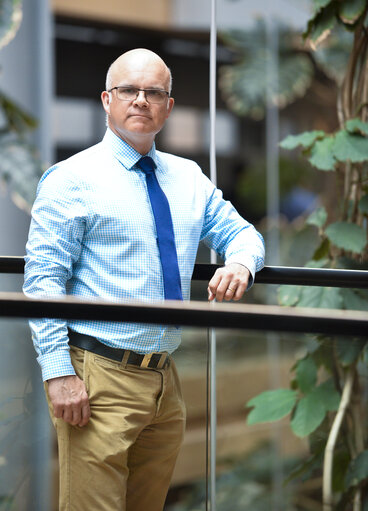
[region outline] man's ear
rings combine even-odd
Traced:
[[[108,91],[103,91],[101,94],[101,99],[103,106],[104,109],[107,114],[110,114],[110,107],[111,97],[111,93],[107,92]]]
[[[167,114],[166,118],[168,118],[173,108],[175,102],[174,98],[170,97],[168,100],[167,110]]]

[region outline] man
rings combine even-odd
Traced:
[[[171,73],[159,55],[144,49],[136,49],[123,54],[110,67],[101,100],[107,116],[107,132],[102,142],[49,169],[41,179],[33,211],[27,251],[24,290],[28,296],[58,296],[66,294],[117,301],[135,299],[146,301],[189,298],[190,282],[199,241],[203,240],[224,258],[226,265],[215,273],[208,286],[209,300],[239,300],[263,264],[264,251],[262,238],[249,223],[243,220],[193,162],[157,151],[153,141],[172,111],[174,100],[170,95]],[[180,342],[180,328],[173,326],[87,321],[67,321],[44,319],[30,322],[50,408],[50,413],[58,435],[60,474],[60,509],[80,511],[162,511],[184,430],[185,412],[174,362],[170,356]]]

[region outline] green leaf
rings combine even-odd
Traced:
[[[314,287],[310,286],[308,287],[303,287],[300,298],[298,303],[298,307],[326,308],[331,309],[338,309],[342,308],[342,299],[339,288],[325,287]]]
[[[247,418],[247,423],[250,425],[260,423],[277,421],[290,413],[295,405],[297,397],[297,392],[289,389],[278,389],[276,390],[266,391],[248,401],[247,407],[255,407],[249,414]]]
[[[329,436],[330,430],[330,426],[329,422],[326,417],[325,419],[317,429],[310,434],[308,440],[310,452],[313,454],[318,455],[320,454],[323,458],[326,445]]]
[[[365,348],[368,344],[368,340],[360,338],[345,337],[339,336],[336,340],[336,353],[339,360],[343,366],[347,366],[355,362],[359,357]]]
[[[0,49],[8,44],[14,37],[21,23],[22,17],[22,4],[21,0],[2,0],[0,6]]]
[[[325,231],[326,235],[335,246],[358,254],[362,252],[366,245],[367,241],[366,233],[364,229],[358,225],[346,222],[335,222],[327,227]]]
[[[38,124],[37,120],[33,116],[28,113],[21,107],[17,105],[14,101],[0,91],[0,114],[4,119],[4,126],[10,131],[14,131],[19,134],[22,134],[28,130],[36,128]]]
[[[323,406],[324,406],[326,411],[333,411],[337,410],[340,402],[341,397],[337,390],[336,391],[332,378],[320,384],[320,385],[313,390],[313,395],[315,399],[320,401]]]
[[[345,482],[347,488],[358,485],[362,481],[368,478],[368,450],[365,450],[358,455],[354,460],[352,460],[349,466],[346,477]]]
[[[312,390],[315,386],[317,377],[317,367],[312,357],[308,356],[298,362],[296,368],[296,376],[299,388],[303,393],[307,393]]]
[[[296,147],[301,146],[304,148],[308,148],[312,146],[317,139],[321,139],[326,135],[324,131],[316,130],[315,131],[307,132],[297,135],[288,135],[284,140],[280,142],[280,147],[284,149],[291,150],[295,149]]]
[[[238,56],[233,64],[219,67],[219,86],[223,96],[230,109],[240,116],[248,115],[255,119],[260,119],[264,117],[268,101],[282,109],[297,98],[304,96],[311,83],[314,73],[312,62],[307,56],[290,51],[291,38],[290,33],[284,34],[285,30],[280,28],[280,41],[287,37],[288,45],[280,46],[280,53],[278,71],[278,80],[274,80],[269,85],[265,79],[265,74],[270,61],[273,57],[266,45],[265,28],[265,23],[258,23],[252,31],[228,31],[222,35],[225,42]]]
[[[344,308],[350,310],[355,310],[368,311],[368,301],[366,297],[362,293],[360,290],[356,290],[345,288],[347,289],[341,289],[341,293],[344,303]]]
[[[321,42],[328,37],[331,31],[336,24],[336,11],[335,6],[333,1],[331,2],[327,2],[325,6],[317,11],[317,14],[313,18],[309,20],[306,31],[302,34],[304,38],[309,38],[314,45],[316,46]]]
[[[300,400],[296,407],[294,415],[291,422],[291,427],[296,436],[303,438],[313,432],[322,422],[326,414],[325,408],[318,398],[317,399],[313,393],[308,394]]]
[[[309,162],[314,166],[320,170],[328,171],[334,169],[336,162],[333,153],[332,149],[335,143],[333,135],[325,138],[322,140],[317,140],[313,146],[311,150],[311,154],[309,158]]]
[[[366,7],[366,0],[348,0],[350,1],[341,2],[338,10],[339,16],[344,23],[350,24],[354,24],[359,18],[363,13]]]
[[[300,296],[301,290],[301,286],[289,285],[281,285],[278,289],[278,300],[280,305],[285,306],[295,306],[298,301]]]
[[[309,215],[310,216],[306,219],[306,223],[309,225],[314,225],[321,228],[324,226],[327,220],[327,213],[325,208],[323,207],[319,207]]]
[[[316,250],[313,256],[313,259],[317,261],[321,261],[325,262],[329,254],[330,244],[329,239],[325,238],[320,245]]]
[[[340,130],[336,135],[332,146],[331,147],[331,151],[336,159],[341,162],[350,161],[354,163],[364,162],[364,161],[368,160],[368,137],[350,133],[344,130]]]
[[[351,33],[347,31],[343,25],[339,24],[330,35],[328,45],[323,45],[313,52],[313,58],[316,62],[318,68],[322,71],[331,79],[340,85],[345,75],[351,49],[353,42],[353,38]]]
[[[329,339],[324,338],[322,341],[320,338],[318,348],[314,351],[312,355],[315,362],[318,367],[324,366],[327,371],[331,372],[332,368],[332,360],[333,354],[332,349],[332,345]]]
[[[345,124],[346,128],[349,133],[358,133],[361,135],[368,135],[368,122],[364,122],[359,119],[360,118],[349,119]],[[366,0],[364,0],[365,3]]]
[[[29,212],[33,203],[36,193],[37,185],[43,171],[42,167],[37,155],[32,147],[27,144],[14,133],[0,136],[0,182],[3,181],[9,189],[13,199],[17,206]]]
[[[306,480],[310,479],[315,469],[321,466],[321,463],[323,459],[323,452],[314,454],[304,462],[303,462],[296,467],[292,471],[284,481],[284,486],[285,486],[294,479],[302,477],[302,481],[306,481]]]
[[[368,195],[365,195],[360,199],[359,204],[359,209],[364,215],[368,215]]]
[[[316,14],[325,7],[329,4],[333,2],[335,0],[313,0],[313,6],[315,15]]]
[[[301,399],[296,407],[294,415],[291,422],[292,429],[297,436],[302,437],[309,435],[319,427],[325,418],[326,412],[335,410],[338,408],[340,401],[340,396],[335,388],[332,380],[331,379],[324,382],[317,387],[312,389],[306,396]]]

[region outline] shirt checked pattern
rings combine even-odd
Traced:
[[[50,168],[41,178],[33,210],[26,257],[24,292],[29,297],[57,297],[67,294],[89,299],[103,299],[114,301],[140,300],[144,302],[162,301],[164,297],[162,271],[156,239],[156,230],[144,174],[137,164],[142,155],[108,129],[105,136],[100,143]],[[246,266],[253,275],[264,266],[264,246],[262,237],[253,226],[240,217],[231,204],[222,198],[222,194],[201,171],[197,164],[189,160],[157,151],[154,144],[148,154],[156,164],[156,176],[170,204],[183,294],[183,299],[189,299],[191,278],[199,242],[203,240],[208,247],[212,248],[228,263],[237,262]],[[75,373],[70,361],[67,331],[68,326],[78,332],[94,336],[108,346],[133,350],[140,353],[174,351],[180,343],[180,330],[174,326],[110,322],[42,319],[30,321],[32,335],[44,379]]]

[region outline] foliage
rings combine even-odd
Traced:
[[[309,39],[310,43],[315,47],[329,36],[333,28],[339,23],[344,25],[348,29],[354,29],[365,18],[367,5],[366,0],[313,0],[314,12],[312,17],[309,21],[305,32],[303,36]]]
[[[279,389],[265,392],[251,399],[247,404],[248,407],[255,407],[248,415],[247,421],[248,425],[265,422],[272,422],[280,419],[288,414],[292,414],[291,423],[291,428],[295,435],[302,438],[310,434],[318,428],[322,423],[329,411],[334,411],[338,408],[339,400],[339,395],[335,388],[331,379],[317,385],[317,374],[318,366],[311,355],[306,356],[295,365],[296,377],[293,381],[293,386],[299,390],[285,389]]]
[[[22,18],[22,4],[21,0],[0,0],[0,49],[8,44],[14,37],[20,25]]]
[[[318,336],[310,345],[303,358],[295,363],[290,389],[280,389],[265,392],[249,401],[248,406],[252,408],[248,416],[248,423],[275,421],[289,413],[291,429],[298,437],[308,437],[311,457],[293,473],[297,478],[323,465],[323,509],[363,511],[368,507],[368,456],[367,413],[362,382],[368,359],[368,338],[354,338]],[[337,195],[334,209],[328,210],[320,205],[305,222],[317,230],[320,242],[307,266],[319,267],[368,268],[368,57],[367,0],[313,0],[314,10],[304,35],[313,48],[326,41],[339,24],[351,34],[352,46],[347,61],[343,78],[338,80],[339,85],[337,110],[340,128],[333,133],[317,130],[287,137],[281,142],[281,147],[288,150],[300,148],[312,166],[319,170],[335,174]],[[364,289],[343,289],[327,287],[281,286],[279,290],[279,300],[282,305],[291,306],[362,310],[368,310],[368,291]]]
[[[304,154],[308,157],[309,162],[315,167],[320,170],[330,171],[335,170],[338,165],[347,161],[354,163],[360,163],[368,160],[368,122],[363,122],[358,118],[346,121],[345,128],[338,131],[334,134],[327,134],[322,131],[318,131],[306,132],[299,135],[290,135],[283,140],[280,145],[284,149],[292,150],[300,145],[304,150]]]
[[[278,80],[270,82],[267,77],[267,69],[274,57],[266,46],[266,24],[259,21],[252,30],[229,30],[219,34],[225,45],[232,51],[234,62],[230,65],[221,66],[219,70],[220,77],[219,84],[223,97],[229,108],[238,115],[251,117],[256,120],[264,117],[268,100],[281,109],[303,96],[312,84],[321,83],[316,68],[329,78],[341,84],[344,78],[354,34],[354,30],[364,17],[366,0],[329,0],[313,1],[313,15],[304,34],[309,46],[303,45],[299,35],[286,26],[279,25],[277,31],[279,35],[278,48]]]
[[[235,187],[236,198],[239,203],[244,204],[246,208],[245,214],[249,218],[250,212],[258,218],[262,218],[266,209],[266,189],[265,185],[266,177],[266,162],[259,159],[256,163],[250,162],[246,168],[246,172],[241,172]],[[279,159],[280,179],[279,185],[282,208],[286,210],[288,201],[291,194],[296,190],[301,187],[308,193],[313,194],[307,191],[314,185],[314,178],[310,174],[310,169],[308,163],[301,159],[293,159],[282,154]]]
[[[221,67],[219,84],[225,100],[230,108],[238,115],[248,115],[255,119],[260,119],[264,117],[268,94],[271,93],[271,103],[280,107],[284,107],[299,97],[303,96],[310,85],[314,74],[312,62],[305,52],[290,52],[290,47],[293,43],[293,34],[285,27],[279,27],[280,38],[279,45],[280,56],[278,72],[279,78],[277,82],[268,83],[267,76],[267,68],[272,62],[273,57],[266,46],[266,26],[260,20],[253,30],[247,31],[236,30],[224,32],[222,36],[224,42],[235,54],[236,61],[233,65]]]
[[[273,508],[272,483],[272,468],[274,461],[272,449],[268,446],[263,446],[242,460],[228,460],[231,464],[231,469],[222,472],[217,478],[216,509],[220,511],[268,511]],[[205,481],[199,481],[188,493],[181,496],[180,503],[170,506],[167,511],[205,511]],[[298,494],[296,488],[290,486],[284,490],[284,511],[296,511],[304,508],[299,505],[304,495]],[[284,461],[284,468],[291,471],[295,468],[296,460],[289,459]],[[309,503],[313,499],[308,495]]]
[[[38,181],[42,173],[42,166],[36,150],[28,141],[28,133],[36,127],[37,123],[33,117],[26,112],[4,93],[0,91],[0,181],[8,187],[15,203],[28,212],[33,202]],[[11,41],[20,25],[22,14],[22,0],[0,0],[0,48],[4,46]]]

